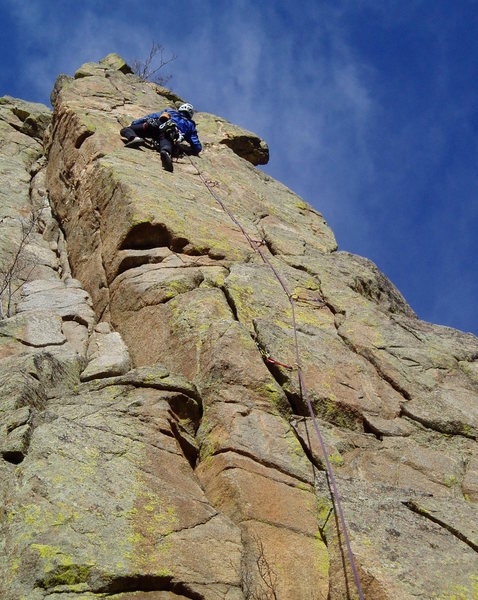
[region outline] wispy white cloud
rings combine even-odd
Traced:
[[[320,209],[337,234],[340,246],[373,258],[406,294],[408,290],[427,311],[444,310],[444,299],[437,300],[440,271],[459,286],[456,273],[467,280],[463,284],[462,304],[470,303],[470,292],[476,279],[468,265],[462,273],[459,267],[466,253],[477,255],[476,214],[468,205],[478,192],[478,182],[471,176],[478,154],[478,91],[467,82],[477,81],[470,57],[477,50],[478,42],[467,52],[457,43],[458,25],[472,23],[471,0],[461,6],[423,0],[376,2],[372,0],[303,0],[299,7],[287,0],[183,1],[179,7],[174,0],[151,1],[118,0],[113,5],[105,0],[53,3],[46,0],[2,0],[22,40],[17,89],[26,89],[25,98],[46,100],[58,72],[73,73],[84,61],[97,60],[113,50],[130,60],[147,56],[152,39],[179,55],[171,67],[173,89],[204,111],[216,113],[260,134],[270,144],[271,162],[265,169]],[[440,231],[446,231],[447,242],[440,244]]]

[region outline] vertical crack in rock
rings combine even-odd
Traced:
[[[179,445],[183,454],[190,464],[192,469],[195,469],[197,463],[199,452],[195,439],[179,426],[176,420],[170,420],[171,430]]]
[[[314,469],[314,476],[316,468],[320,471],[325,471],[325,465],[313,455],[311,448],[312,448],[311,435],[316,435],[315,431],[309,432],[309,430],[306,426],[306,439],[303,438],[299,433],[297,429],[291,421],[292,429],[306,456],[309,461]],[[295,415],[292,419],[295,420]]]
[[[227,288],[224,285],[220,287],[220,288],[224,294],[227,303],[230,309],[235,321],[241,322],[240,321],[237,311],[237,308],[232,297]]]

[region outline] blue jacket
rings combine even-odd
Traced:
[[[150,119],[157,119],[165,112],[167,112],[178,128],[183,135],[185,140],[191,145],[191,147],[195,154],[199,154],[202,150],[202,146],[199,140],[194,120],[189,119],[182,114],[175,110],[169,109],[165,109],[165,110],[157,113],[153,113],[136,120],[131,124],[141,124]]]

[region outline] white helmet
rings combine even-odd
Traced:
[[[178,109],[179,112],[186,112],[188,115],[191,119],[194,113],[194,107],[189,103],[183,103]]]

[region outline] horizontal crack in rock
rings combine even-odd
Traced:
[[[458,539],[466,544],[476,552],[478,552],[478,544],[450,524],[436,516],[428,510],[421,506],[416,501],[410,500],[408,501],[403,501],[402,504],[415,513],[426,518],[442,527],[448,531]]]
[[[296,473],[287,470],[276,463],[262,459],[244,450],[229,447],[225,447],[218,450],[211,456],[217,456],[224,453],[231,452],[250,459],[258,464],[259,464],[268,468],[274,469],[283,474],[289,477],[294,478],[301,482],[309,484],[311,483],[307,477],[303,477]]]
[[[404,416],[430,430],[448,435],[459,436],[469,439],[476,440],[476,435],[471,429],[468,434],[466,430],[466,424],[461,421],[449,421],[442,423],[437,421],[433,421],[425,417],[421,417],[412,413],[406,405],[401,406],[400,416]]]

